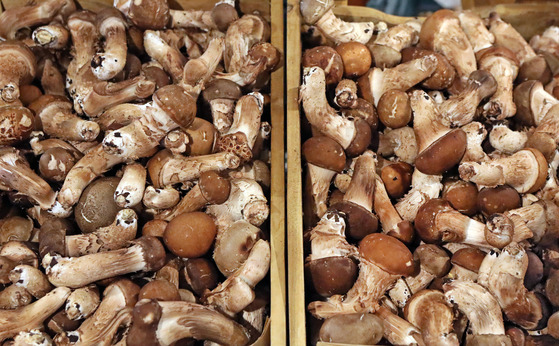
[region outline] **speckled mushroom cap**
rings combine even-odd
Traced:
[[[452,130],[442,137],[438,139],[418,155],[415,162],[416,168],[423,173],[433,175],[442,174],[460,162],[466,151],[467,139],[466,133],[460,129]]]
[[[410,276],[414,271],[414,266],[413,255],[409,250],[402,242],[395,238],[381,233],[376,233],[366,236],[359,245],[359,251],[361,256],[370,261],[388,273],[395,275]]]
[[[303,154],[308,163],[312,164],[319,167],[335,171],[340,172],[345,168],[346,162],[346,156],[343,148],[334,140],[324,136],[316,136],[310,138],[303,144],[302,149]]]
[[[215,171],[211,171],[207,172],[203,172],[200,176],[198,183],[202,194],[209,204],[221,204],[225,202],[228,198],[231,190],[231,185],[229,180],[221,176]]]

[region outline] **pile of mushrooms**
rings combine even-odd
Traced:
[[[253,344],[262,335],[269,313],[269,283],[266,279],[270,263],[270,247],[265,230],[269,211],[267,195],[270,183],[269,158],[269,75],[279,65],[280,52],[270,44],[270,24],[257,13],[240,13],[232,0],[221,1],[210,11],[172,9],[166,0],[114,0],[114,6],[95,13],[83,9],[73,0],[47,0],[5,10],[0,16],[0,328],[0,344],[9,345],[193,345],[199,340],[208,344],[243,345]]]
[[[559,28],[553,27],[527,41],[495,12],[483,20],[475,12],[439,10],[422,21],[414,20],[388,28],[384,23],[352,23],[336,18],[332,11],[333,1],[300,0],[303,22],[302,82],[299,99],[304,113],[302,154],[304,158],[304,218],[306,250],[306,274],[310,340],[352,344],[441,345],[555,345],[559,343],[559,182],[557,174],[559,163]]]

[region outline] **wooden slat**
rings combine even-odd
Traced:
[[[394,25],[401,24],[414,19],[424,20],[424,17],[404,17],[387,14],[381,11],[377,10],[373,8],[357,6],[345,6],[341,7],[335,7],[333,11],[336,15],[345,20],[357,22],[356,21],[370,22],[368,21],[378,22],[382,21],[389,25]]]
[[[286,319],[287,298],[285,280],[285,167],[284,144],[284,71],[283,65],[271,75],[271,123],[272,127],[271,140],[271,190],[270,237],[272,254],[270,270],[271,284],[271,328],[270,332],[273,345],[286,345],[287,330]],[[285,57],[284,41],[283,0],[271,0],[271,42]]]
[[[287,56],[286,60],[287,78],[287,89],[286,94],[287,100],[287,181],[288,185],[287,198],[287,209],[288,219],[287,223],[288,245],[288,263],[289,339],[291,345],[306,345],[306,339],[304,270],[303,255],[302,197],[302,189],[300,141],[300,118],[298,100],[298,93],[300,78],[301,50],[299,0],[288,0],[287,15]]]

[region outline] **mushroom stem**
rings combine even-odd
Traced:
[[[31,304],[34,298],[24,287],[20,287],[15,285],[9,285],[0,292],[0,309],[5,310],[12,310],[20,308]]]
[[[338,44],[348,42],[357,42],[365,44],[369,42],[373,35],[375,26],[374,22],[347,22],[342,20],[335,15],[331,9],[330,9],[315,23],[316,27],[329,39]],[[376,25],[381,28],[386,25],[382,22],[381,22]],[[310,0],[314,2],[318,0]]]
[[[108,80],[116,76],[124,67],[126,63],[127,46],[126,39],[126,31],[127,25],[121,13],[115,8],[107,8],[98,13],[97,18],[97,28],[100,34],[105,38],[104,49],[104,53],[98,53],[91,59],[91,66],[93,74],[100,80]]]
[[[43,297],[30,305],[14,310],[4,310],[0,312],[0,316],[2,319],[2,329],[0,332],[0,341],[16,336],[20,331],[29,331],[33,329],[40,328],[45,320],[59,309],[65,302],[71,291],[68,287],[59,287],[54,289]]]
[[[414,130],[410,126],[405,126],[397,129],[385,129],[383,133],[379,133],[379,144],[377,154],[387,157],[395,155],[400,160],[409,164],[413,164],[418,154],[418,146]]]
[[[409,221],[402,219],[397,210],[393,206],[384,184],[381,178],[377,175],[374,197],[374,212],[377,214],[382,226],[383,233],[393,236],[407,243],[411,242],[414,232],[413,227]]]
[[[122,208],[130,208],[139,204],[142,200],[144,193],[147,173],[145,167],[137,163],[136,163],[126,165],[123,175],[115,191],[114,195],[115,203]]]
[[[489,140],[491,145],[497,150],[505,154],[511,155],[515,153],[524,148],[528,139],[528,134],[523,131],[517,131],[511,130],[508,126],[501,124],[495,124],[489,134]]]
[[[186,59],[180,51],[180,46],[179,33],[175,31],[162,31],[146,30],[144,33],[144,47],[148,55],[153,59],[160,63],[164,71],[168,73],[176,84],[178,82],[182,79],[183,70],[186,63]],[[182,35],[186,36],[186,33],[182,33]]]
[[[38,269],[32,266],[28,265],[18,265],[11,271],[9,276],[11,281],[15,285],[24,288],[36,298],[41,298],[51,291],[53,287],[48,280],[47,276],[42,272]]]
[[[65,48],[69,40],[70,35],[67,29],[59,23],[55,23],[47,25],[36,28],[32,34],[33,41],[40,46],[51,49],[58,50]]]
[[[462,156],[461,162],[466,162],[470,161],[477,162],[482,162],[490,159],[485,152],[482,146],[483,142],[487,135],[487,131],[483,124],[474,121],[460,128],[466,133],[467,143],[466,150],[463,157]]]
[[[155,188],[152,186],[148,186],[145,190],[143,198],[143,202],[145,207],[152,209],[161,209],[172,208],[179,202],[180,198],[180,194],[177,189],[176,189],[171,186],[167,186],[163,188]]]
[[[308,262],[330,257],[338,256],[358,258],[358,249],[347,241],[345,234],[345,221],[338,213],[332,212],[327,212],[320,220],[317,224],[311,231],[310,235],[311,247],[311,253],[306,260]]]
[[[239,19],[232,23],[227,30],[225,37],[225,48],[223,57],[225,70],[230,73],[240,71],[246,60],[251,47],[257,43],[267,41],[270,36],[270,27],[267,21],[260,16],[252,14],[245,14]]]
[[[485,224],[482,223],[468,217],[456,211],[447,211],[437,214],[435,221],[435,227],[443,234],[442,239],[443,241],[454,242],[459,242],[481,247],[492,247],[487,242],[485,236]]]
[[[65,240],[66,252],[66,256],[71,257],[75,257],[102,252],[116,250],[121,248],[134,239],[136,235],[138,218],[133,209],[123,209],[117,214],[113,223],[107,227],[102,227],[95,231],[90,233],[66,236]]]
[[[443,188],[442,182],[442,175],[429,175],[423,173],[417,169],[415,169],[412,175],[412,183],[411,181],[412,188],[408,193],[395,204],[395,209],[403,219],[412,222],[415,220],[419,209],[427,200],[438,197]]]
[[[421,345],[425,345],[421,331],[413,325],[393,312],[385,306],[380,306],[376,312],[375,315],[382,319],[384,327],[384,337],[390,342],[395,345],[411,345],[416,344]]]
[[[76,258],[68,258],[57,255],[52,255],[48,254],[44,256],[42,264],[45,269],[50,281],[56,286],[64,286],[76,288],[92,283],[96,281],[138,271],[156,271],[164,265],[165,255],[165,251],[161,243],[155,237],[145,236],[134,241],[132,246],[128,248],[87,255]]]
[[[206,304],[213,306],[219,311],[230,317],[234,316],[248,306],[255,298],[254,288],[264,277],[268,271],[270,263],[270,247],[267,241],[260,239],[254,244],[246,261],[230,276],[213,290],[204,296],[204,300]]]
[[[495,39],[494,35],[488,30],[484,23],[482,19],[477,13],[470,11],[462,11],[457,15],[460,21],[460,25],[462,29],[468,38],[469,41],[472,46],[474,53],[476,53],[482,50],[493,46]]]
[[[49,185],[30,168],[28,163],[21,157],[16,149],[11,147],[0,147],[0,183],[27,196],[37,203],[43,209],[48,209],[55,203],[56,194]]]
[[[398,64],[401,60],[402,56],[400,52],[405,48],[416,45],[419,39],[419,32],[421,28],[421,24],[416,21],[410,21],[405,23],[394,26],[385,31],[379,33],[374,43],[370,49],[374,57],[375,65],[382,68],[389,68]]]
[[[189,94],[195,99],[197,98],[206,85],[224,56],[225,43],[223,38],[213,38],[204,52],[199,58],[189,60],[185,65],[183,69],[183,76],[181,80],[178,84]]]
[[[344,196],[343,200],[359,205],[368,211],[372,210],[374,194],[376,184],[375,163],[375,154],[369,151],[367,151],[357,158],[351,182]]]
[[[174,28],[196,28],[206,31],[217,30],[225,32],[230,23],[236,21],[238,17],[235,7],[235,0],[225,0],[217,2],[212,11],[194,10],[169,10],[170,20],[170,26]]]

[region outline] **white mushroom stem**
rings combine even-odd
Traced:
[[[370,41],[373,35],[375,26],[374,22],[347,22],[342,20],[335,15],[330,8],[316,23],[314,23],[321,32],[329,39],[338,44],[348,42],[358,42],[364,44]]]
[[[391,67],[399,63],[401,59],[401,50],[403,49],[417,44],[419,39],[419,32],[421,29],[421,24],[417,21],[413,20],[408,22],[394,26],[385,31],[380,32],[374,42],[371,49],[374,56],[376,66],[383,67]]]
[[[270,264],[270,246],[267,241],[260,239],[253,246],[245,262],[230,276],[213,290],[204,297],[206,304],[213,306],[219,311],[231,317],[235,316],[239,312],[248,306],[255,298],[254,288],[265,276],[268,272]]]
[[[420,153],[430,146],[434,142],[449,132],[450,128],[445,124],[438,107],[430,96],[422,90],[414,90],[410,97],[410,104],[414,115],[413,128],[417,139],[418,151]]]
[[[412,222],[414,221],[419,209],[427,200],[438,197],[443,187],[442,182],[442,175],[427,175],[415,169],[412,175],[412,184],[411,182],[412,189],[402,198],[395,204],[395,209],[403,219]]]
[[[70,320],[78,320],[90,317],[97,309],[100,303],[99,291],[95,285],[75,289],[68,298],[65,307],[66,314]]]
[[[447,283],[443,286],[448,302],[456,306],[467,317],[470,322],[470,329],[474,335],[504,335],[505,331],[501,309],[497,301],[490,292],[480,285],[469,281],[455,280]]]
[[[523,239],[516,238],[523,234],[529,238],[533,235],[533,240],[536,244],[544,237],[548,227],[546,211],[543,203],[535,203],[530,205],[515,209],[505,212],[505,215],[511,219],[515,225],[514,236],[513,240],[517,242],[523,240]],[[523,229],[527,226],[528,231]],[[531,234],[527,232],[531,230]]]
[[[395,345],[410,345],[423,344],[423,340],[421,335],[421,331],[413,325],[393,312],[385,306],[380,306],[378,310],[375,314],[383,320],[384,328],[384,337],[391,343]]]
[[[439,233],[443,234],[443,240],[450,242],[458,242],[484,248],[490,248],[492,247],[485,238],[485,224],[460,213],[454,210],[450,211],[439,212],[435,218],[435,227]]]
[[[182,78],[183,70],[187,59],[183,56],[178,47],[173,46],[165,40],[170,38],[165,33],[167,32],[161,31],[146,30],[144,33],[144,47],[148,55],[153,59],[160,63],[165,72],[166,72],[170,75],[174,82],[179,82]]]
[[[15,285],[24,288],[36,298],[41,298],[51,291],[53,287],[50,283],[47,277],[43,272],[36,268],[32,266],[28,265],[18,265],[10,272],[9,277],[11,282]]]
[[[225,43],[223,38],[218,37],[211,40],[207,48],[199,58],[189,60],[185,65],[183,69],[183,75],[181,80],[178,84],[195,99],[196,99],[212,76],[224,56]]]
[[[307,177],[306,181],[307,189],[310,189],[310,193],[312,197],[313,206],[313,210],[318,217],[322,217],[328,208],[327,202],[330,185],[337,172],[308,163],[307,168]]]
[[[543,188],[538,192],[537,196],[542,199],[551,201],[558,205],[559,205],[559,182],[557,176],[557,171],[559,167],[559,151],[556,150],[554,155],[549,165],[548,170],[548,177],[546,182]]]
[[[325,258],[338,256],[358,258],[358,249],[347,241],[345,234],[345,221],[338,213],[330,212],[324,215],[318,223],[312,230],[310,234],[311,248],[311,253],[306,260],[307,262]]]
[[[490,159],[483,149],[482,144],[485,139],[487,135],[487,131],[482,123],[476,122],[475,121],[461,127],[462,130],[466,133],[467,139],[467,144],[466,151],[461,161],[462,162],[466,162],[470,161],[477,162],[482,162]]]
[[[58,287],[53,290],[43,297],[30,305],[14,310],[4,310],[0,311],[0,318],[2,321],[2,329],[0,332],[0,342],[15,336],[22,331],[28,331],[42,327],[44,321],[58,310],[63,305],[71,290],[66,287]]]
[[[37,116],[40,118],[43,130],[47,135],[65,140],[92,141],[99,135],[100,129],[99,125],[95,122],[82,119],[72,112],[72,103],[63,99],[58,99],[52,101],[38,112]]]
[[[117,9],[112,8],[101,11],[98,15],[97,22],[98,32],[105,38],[104,48],[104,52],[95,54],[91,62],[91,67],[94,75],[101,80],[108,80],[116,76],[124,67],[126,63],[127,44],[126,39],[126,33],[127,25],[121,13]]]
[[[90,254],[75,258],[48,254],[44,256],[42,263],[49,278],[50,282],[56,286],[64,286],[74,288],[78,288],[96,281],[138,271],[151,271],[156,270],[164,265],[165,252],[162,245],[156,238],[150,237],[142,237],[135,241],[133,245],[128,248],[109,251],[102,253]]]
[[[25,288],[14,285],[9,285],[0,292],[0,309],[5,310],[11,310],[20,308],[28,305],[33,302],[34,298]]]
[[[124,209],[118,212],[112,224],[98,229],[94,232],[74,235],[65,236],[66,256],[71,257],[75,257],[102,252],[120,249],[124,247],[129,242],[135,238],[137,230],[138,217],[133,209]]]
[[[225,69],[228,73],[240,71],[251,47],[257,43],[266,41],[270,34],[270,28],[268,23],[260,16],[251,14],[246,14],[231,24],[227,30],[225,38],[226,45],[223,58]]]
[[[489,135],[490,144],[497,150],[505,154],[511,155],[524,148],[525,145],[528,139],[527,133],[523,131],[516,131],[512,130],[507,126],[503,124],[494,125]]]
[[[65,48],[68,42],[70,36],[68,31],[65,27],[58,23],[54,23],[48,25],[42,26],[35,29],[32,34],[32,38],[34,42],[43,47],[51,49],[57,50]]]
[[[266,189],[270,187],[270,169],[267,164],[263,161],[259,160],[252,160],[252,161],[234,170],[229,170],[227,174],[231,178],[244,178],[256,180],[258,182]]]
[[[178,203],[180,199],[180,192],[171,186],[167,186],[162,188],[155,188],[152,186],[148,186],[145,190],[143,198],[143,202],[146,207],[152,209],[165,209],[174,207]]]
[[[479,68],[492,74],[497,82],[497,88],[495,92],[483,107],[482,114],[486,117],[501,120],[506,118],[513,117],[516,113],[516,106],[513,99],[513,83],[518,74],[519,68],[516,61],[514,63],[509,59],[501,55],[488,53],[488,55],[481,58],[479,62]]]
[[[269,214],[269,208],[267,204],[267,200],[260,185],[255,181],[251,179],[231,179],[231,189],[229,197],[224,203],[217,205],[218,204],[209,205],[206,209],[207,213],[215,217],[218,229],[224,229],[234,222],[240,220],[245,220],[256,226],[260,226],[267,218]]]
[[[558,31],[556,26],[552,26],[547,28],[542,35],[536,35],[530,39],[530,46],[538,53],[543,55],[552,71],[554,75],[557,74],[559,67],[559,42],[557,38],[557,31]]]
[[[379,144],[377,154],[387,157],[394,155],[402,161],[410,164],[414,163],[418,153],[418,147],[415,132],[410,126],[405,126],[397,129],[393,129],[387,128],[383,133],[379,133]]]
[[[489,17],[489,29],[495,38],[495,45],[504,47],[510,50],[515,54],[521,65],[537,56],[535,52],[517,30],[510,24],[505,22],[495,13]]]
[[[483,49],[488,48],[492,46],[495,40],[494,36],[486,27],[483,21],[479,15],[471,11],[463,11],[458,14],[458,19],[459,17],[461,27],[466,35],[475,53]]]
[[[400,233],[399,229],[403,226],[402,222],[405,222],[392,204],[387,192],[384,184],[381,178],[377,175],[374,198],[374,210],[378,217],[381,224],[383,233],[391,235],[394,233]]]
[[[30,331],[23,331],[18,334],[13,341],[13,346],[49,346],[54,344],[50,336],[46,333],[42,332],[38,329],[34,329]]]
[[[359,275],[353,287],[348,291],[346,295],[335,295],[331,296],[325,301],[314,301],[308,305],[308,310],[316,317],[322,319],[332,317],[340,314],[363,313],[372,313],[378,310],[379,306],[378,300],[383,296],[387,289],[393,285],[400,276],[388,273],[370,261],[361,257],[359,265]]]
[[[122,208],[129,208],[138,205],[142,200],[144,193],[147,173],[145,168],[140,164],[134,163],[126,165],[123,175],[115,191],[114,195],[115,203]]]

